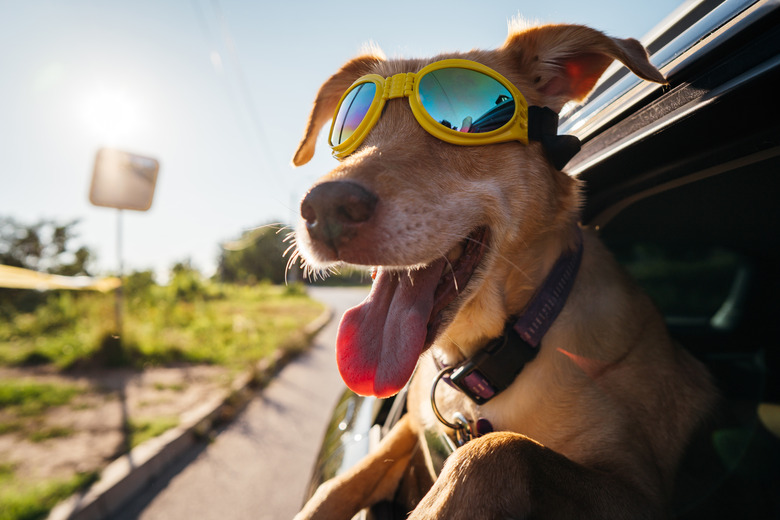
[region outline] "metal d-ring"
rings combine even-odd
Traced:
[[[438,383],[445,377],[454,371],[455,367],[446,367],[439,372],[434,381],[431,391],[431,406],[436,417],[441,423],[457,432],[460,430],[464,430],[469,433],[473,433],[469,423],[463,414],[459,412],[454,413],[454,417],[455,423],[450,422],[444,418],[437,407],[435,394]]]
[[[448,367],[443,369],[439,372],[434,380],[431,391],[431,403],[432,409],[436,417],[440,422],[454,431],[455,441],[458,447],[462,446],[472,439],[476,436],[475,432],[468,421],[462,413],[456,412],[454,416],[455,423],[450,422],[443,417],[436,404],[435,392],[438,384],[441,380],[455,369],[455,367]]]
[[[441,379],[453,372],[455,367],[446,367],[440,371],[434,380],[431,391],[431,404],[434,414],[439,421],[446,426],[454,430],[458,430],[461,426],[451,423],[444,418],[438,409],[435,396],[436,388]]]

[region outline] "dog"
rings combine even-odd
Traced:
[[[301,203],[301,220],[295,232],[296,247],[310,269],[325,269],[340,264],[373,267],[374,283],[367,299],[342,317],[337,344],[338,367],[347,385],[360,394],[389,397],[408,385],[408,411],[373,452],[344,475],[323,483],[294,519],[342,520],[375,503],[393,498],[425,430],[438,429],[459,444],[420,503],[412,504],[409,519],[600,518],[662,518],[668,516],[676,469],[689,439],[714,406],[716,392],[706,367],[673,342],[655,305],[630,280],[592,230],[578,224],[582,193],[578,181],[560,170],[577,146],[568,137],[556,135],[557,115],[566,103],[585,99],[607,67],[616,59],[645,81],[667,84],[637,40],[612,38],[582,25],[513,26],[502,48],[441,55],[431,59],[386,59],[376,52],[353,58],[321,86],[293,163],[300,166],[311,159],[320,129],[332,119],[331,142],[340,164],[314,184]],[[462,103],[455,99],[471,80],[504,87],[490,110],[502,128],[479,126],[471,115],[460,121],[436,117],[436,102]],[[364,127],[352,128],[345,121],[354,115]],[[469,95],[482,98],[478,85]]]

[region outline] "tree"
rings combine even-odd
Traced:
[[[74,252],[69,249],[70,243],[77,235],[74,228],[78,225],[78,219],[62,224],[51,220],[42,220],[33,224],[22,224],[9,217],[0,217],[0,264],[56,274],[68,275],[89,274],[88,268],[92,255],[88,248],[82,246]]]
[[[287,251],[291,246],[291,242],[284,240],[289,233],[288,229],[277,224],[270,224],[245,232],[238,241],[224,244],[218,267],[217,277],[220,281],[234,283],[252,283],[262,280],[267,280],[276,285],[300,280],[308,284],[339,286],[344,285],[363,285],[372,283],[368,269],[351,268],[327,270],[324,274],[302,279],[304,275],[298,262],[292,262],[287,272],[287,263],[295,252]]]
[[[178,262],[171,268],[170,277],[170,281],[168,287],[171,292],[173,298],[177,300],[193,301],[206,295],[206,287],[203,282],[201,275],[193,266],[191,261],[188,259],[182,262]]]
[[[89,274],[88,267],[92,259],[92,254],[89,249],[83,246],[74,251],[70,250],[72,239],[76,238],[75,228],[78,223],[77,219],[63,224],[50,220],[41,220],[33,224],[23,224],[9,217],[0,217],[0,265],[4,265],[69,276]],[[30,311],[46,300],[44,295],[35,291],[0,288],[0,315],[20,311]]]
[[[234,283],[252,283],[263,280],[267,280],[274,284],[283,284],[285,280],[285,272],[287,260],[283,255],[288,246],[283,240],[286,233],[280,233],[278,225],[270,224],[244,232],[241,238],[237,241],[224,244],[218,265],[217,277],[220,281]]]

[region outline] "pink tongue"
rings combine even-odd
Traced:
[[[443,258],[422,269],[406,274],[389,273],[380,268],[375,278],[371,292],[363,302],[345,313],[340,323],[336,349],[337,361],[340,373],[347,386],[358,394],[389,397],[401,390],[411,376],[425,344],[427,328],[434,302],[434,294],[445,264]]]

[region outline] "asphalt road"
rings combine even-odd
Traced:
[[[334,318],[318,335],[311,350],[286,367],[272,383],[252,400],[244,411],[210,443],[199,446],[156,480],[154,488],[146,491],[125,508],[118,520],[227,520],[282,520],[291,518],[299,509],[310,478],[312,466],[332,408],[344,387],[336,368],[334,349],[337,326],[343,311],[364,299],[367,289],[313,288],[310,294],[334,308]]]

